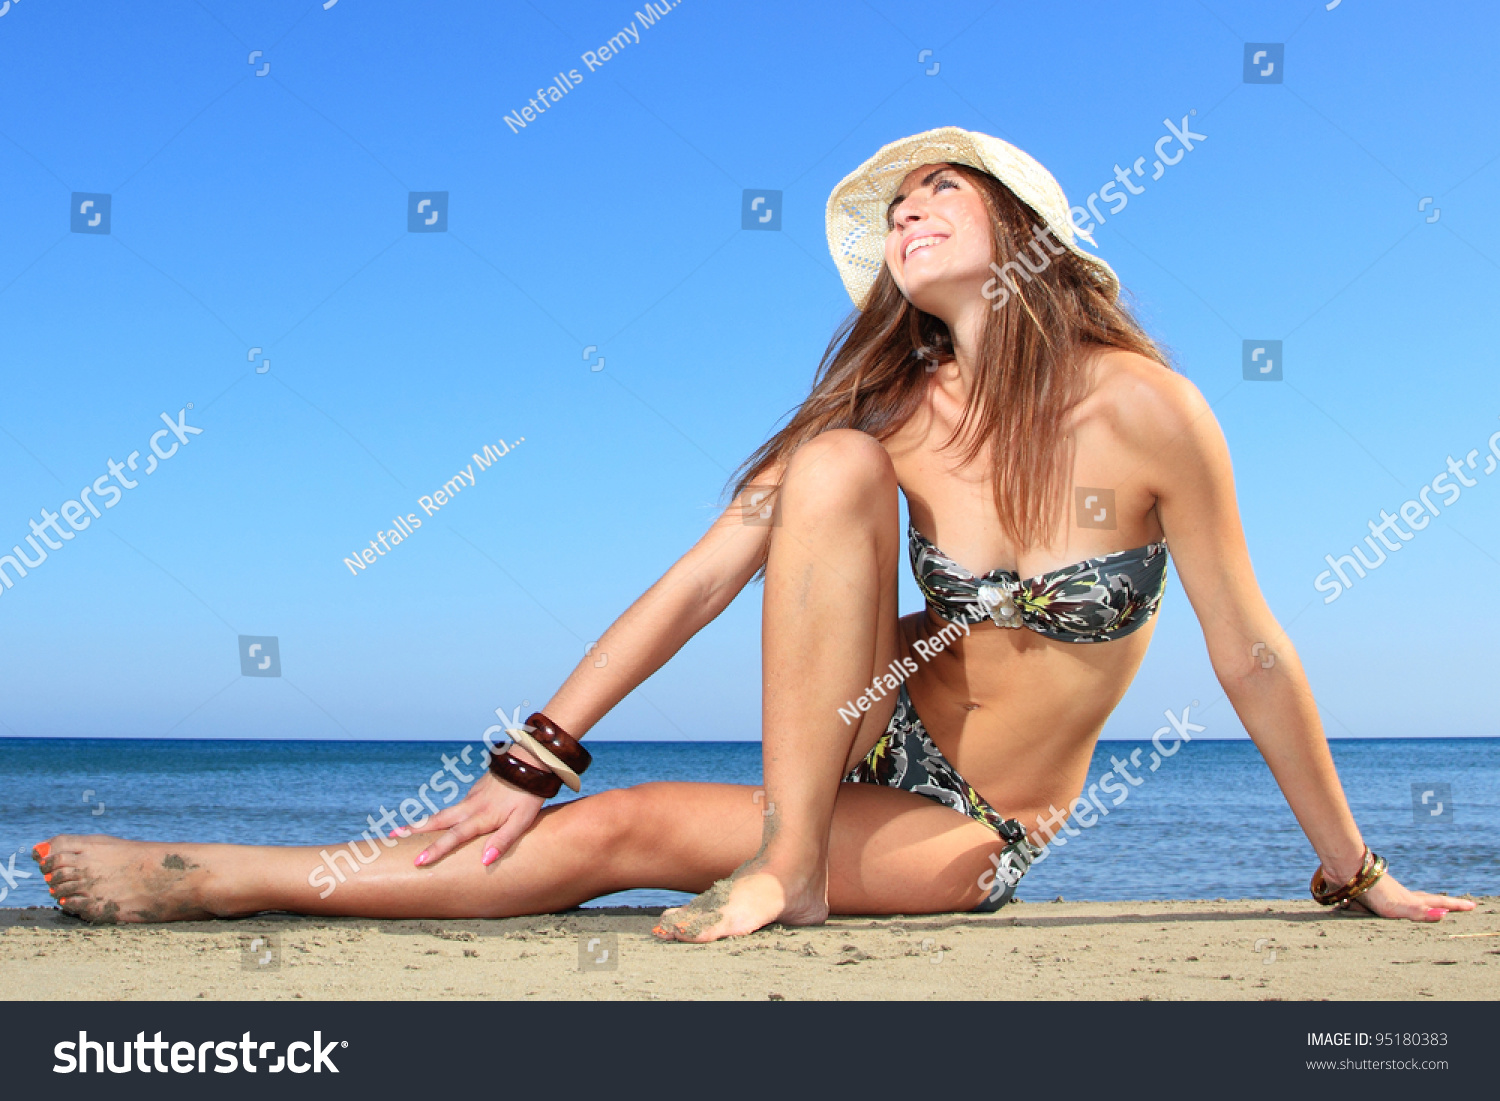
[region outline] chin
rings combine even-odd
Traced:
[[[945,283],[925,283],[913,288],[902,288],[903,294],[915,307],[924,312],[939,317],[945,317],[953,304],[965,291],[953,287]]]

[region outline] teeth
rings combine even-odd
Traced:
[[[912,253],[918,249],[926,246],[935,244],[940,242],[943,238],[939,236],[928,236],[915,239],[908,244],[904,254],[904,258],[909,258]]]

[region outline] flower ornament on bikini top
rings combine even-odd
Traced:
[[[999,583],[985,582],[978,585],[977,592],[978,602],[984,613],[999,627],[1020,629],[1023,625],[1018,607],[1013,596],[1020,587],[1018,582],[1003,582]]]
[[[994,569],[980,578],[953,561],[910,525],[909,550],[913,573],[932,611],[950,622],[976,624],[988,619],[1003,628],[1027,627],[1046,637],[1069,642],[1102,642],[1122,637],[1141,627],[1155,612],[1165,588],[1167,548],[1165,541],[1095,557],[1025,580],[1012,571]]]

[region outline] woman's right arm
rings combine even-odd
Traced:
[[[640,684],[665,664],[689,639],[721,613],[740,592],[764,561],[771,531],[769,520],[758,520],[765,503],[736,500],[716,520],[702,538],[612,624],[548,702],[544,713],[578,738]]]
[[[756,485],[727,507],[698,542],[614,622],[541,710],[558,725],[578,739],[731,603],[766,559],[772,522],[762,516],[773,498],[763,498],[767,487],[779,484],[782,470],[779,466],[763,474]],[[500,857],[533,823],[545,800],[521,791],[485,772],[461,802],[431,817],[419,828],[398,830],[398,834],[442,832],[414,861],[420,866],[430,865],[474,837],[491,834],[480,858],[486,866]],[[541,764],[518,746],[509,751],[529,763]]]

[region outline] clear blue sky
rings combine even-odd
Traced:
[[[805,394],[821,349],[850,305],[827,254],[821,217],[830,187],[886,140],[949,123],[1005,136],[1047,164],[1076,204],[1144,155],[1143,191],[1096,231],[1100,249],[1138,300],[1144,320],[1211,401],[1229,439],[1251,551],[1264,592],[1297,643],[1333,736],[1497,735],[1493,587],[1500,560],[1500,478],[1482,475],[1486,441],[1500,426],[1493,320],[1500,267],[1500,143],[1493,67],[1500,17],[1493,4],[1191,0],[1145,4],[682,3],[644,29],[632,3],[175,2],[131,5],[23,0],[0,22],[0,552],[137,449],[190,401],[197,434],[106,512],[0,596],[0,735],[475,739],[499,706],[539,705],[595,639],[710,523],[728,473]],[[760,589],[752,589],[594,731],[600,738],[757,738]],[[1174,578],[1149,657],[1105,736],[1148,738],[1164,710],[1219,697],[1197,624]],[[1476,486],[1330,605],[1313,580],[1379,520],[1476,447]],[[489,442],[525,439],[432,517],[419,506]],[[343,561],[409,512],[425,525],[355,577]],[[241,677],[238,635],[277,636],[283,677]],[[1185,116],[1205,140],[1152,182],[1153,144]],[[1283,380],[1243,381],[1243,341],[1283,340]],[[1284,43],[1283,83],[1244,83],[1245,43]],[[780,231],[741,229],[744,190],[783,191]],[[409,192],[447,192],[446,232],[407,232]],[[110,234],[69,231],[74,192],[110,195]],[[519,131],[505,120],[569,70],[583,77]],[[634,22],[640,37],[590,71],[585,57]],[[1207,709],[1208,736],[1243,736],[1226,703]],[[920,606],[908,572],[902,608]]]

